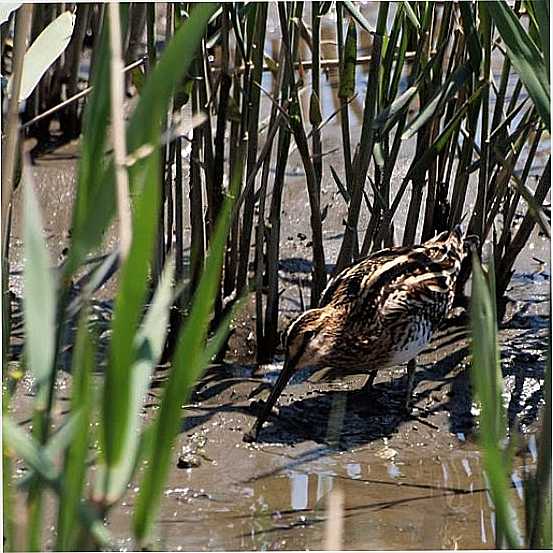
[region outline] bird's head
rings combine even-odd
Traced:
[[[283,337],[286,354],[283,368],[269,396],[257,418],[251,430],[244,435],[244,440],[248,442],[255,441],[263,424],[267,419],[274,405],[288,382],[297,370],[307,366],[322,366],[332,346],[333,327],[330,323],[332,317],[327,309],[312,309],[305,312],[290,324]]]
[[[284,335],[284,342],[286,357],[285,365],[298,370],[307,366],[315,366],[319,365],[323,362],[331,347],[332,343],[332,328],[326,310],[322,309],[310,309],[302,314],[290,324]]]

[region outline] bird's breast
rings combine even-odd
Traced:
[[[389,365],[395,365],[407,362],[414,358],[426,348],[432,338],[433,326],[429,320],[423,318],[406,325],[402,327],[390,341],[389,357],[386,364]]]

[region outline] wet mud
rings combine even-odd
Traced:
[[[409,417],[400,413],[404,368],[379,371],[373,397],[355,394],[363,379],[323,382],[305,370],[286,387],[275,411],[261,431],[258,444],[245,444],[242,438],[255,419],[255,402],[266,396],[267,390],[251,397],[261,384],[274,382],[283,364],[279,355],[271,365],[252,365],[255,355],[253,298],[236,319],[225,364],[210,366],[183,410],[181,430],[172,456],[173,466],[165,489],[155,531],[154,550],[288,550],[321,549],[324,545],[328,492],[339,487],[345,493],[343,547],[351,550],[494,548],[494,517],[477,446],[476,408],[470,386],[470,354],[466,310],[456,310],[418,361],[413,414]],[[502,365],[509,422],[521,431],[522,441],[512,478],[514,502],[520,508],[525,467],[531,471],[536,461],[536,433],[540,424],[549,319],[550,260],[549,242],[536,231],[516,264],[500,334]],[[291,152],[284,194],[281,222],[280,282],[281,296],[280,328],[284,327],[308,305],[311,256],[307,193],[299,155]],[[69,235],[79,143],[71,143],[36,158],[32,171],[44,217],[46,235],[53,262],[62,262]],[[346,207],[334,185],[327,165],[342,167],[340,150],[325,157],[322,197],[326,262],[331,271],[342,239]],[[21,190],[15,196],[10,285],[13,295],[14,326],[12,340],[14,359],[19,356],[23,342],[21,311],[23,252],[21,241]],[[141,467],[123,502],[114,509],[108,525],[120,550],[132,550],[131,515],[140,484]],[[100,328],[100,351],[105,351],[117,278],[116,274],[95,293],[91,312]],[[32,380],[25,377],[12,404],[12,415],[28,428],[33,392]],[[145,422],[155,415],[168,367],[160,367],[152,381],[143,415]],[[58,384],[56,416],[60,421],[69,408],[71,375],[62,371]],[[328,71],[321,96],[325,113],[333,111],[337,75]],[[339,121],[334,120],[324,132],[324,151],[331,152],[340,145]],[[396,191],[409,165],[412,147],[407,142],[390,187]],[[114,250],[117,239],[113,225],[98,256]],[[352,103],[352,134],[359,131],[361,111]],[[396,218],[396,229],[402,229],[410,190]],[[358,70],[359,98],[363,97],[366,72]],[[97,381],[101,382],[104,359],[99,359]],[[531,174],[540,174],[543,156]],[[363,229],[368,217],[364,212],[359,226]],[[269,35],[278,36],[277,28],[268,27]],[[72,349],[64,351],[69,361]],[[269,102],[262,106],[268,114]]]

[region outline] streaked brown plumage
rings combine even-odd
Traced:
[[[319,307],[305,312],[290,325],[285,336],[286,356],[283,369],[252,429],[244,438],[248,441],[254,441],[284,387],[296,371],[306,366],[328,367],[327,377],[340,377],[353,374],[370,374],[366,387],[370,387],[378,369],[409,362],[407,400],[411,397],[414,372],[414,358],[429,344],[433,332],[440,324],[451,307],[454,297],[455,286],[468,241],[462,237],[461,228],[457,227],[451,232],[444,232],[419,246],[392,248],[379,251],[349,267],[332,279],[323,293]]]

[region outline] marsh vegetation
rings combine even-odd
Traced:
[[[1,7],[2,91],[3,496],[5,549],[24,550],[130,547],[177,548],[304,548],[323,526],[328,543],[361,548],[465,546],[551,547],[551,408],[549,342],[550,134],[549,1],[508,2],[358,2],[47,4]],[[424,358],[424,378],[438,385],[420,390],[421,416],[407,422],[385,412],[367,421],[346,407],[345,390],[300,383],[296,400],[280,409],[288,427],[270,434],[280,446],[269,450],[241,444],[239,435],[250,419],[248,395],[280,355],[279,335],[289,319],[318,301],[329,277],[352,262],[386,246],[416,244],[459,223],[481,240],[478,256],[467,260],[457,291],[457,316],[439,338],[443,342]],[[406,501],[427,502],[435,524],[434,497],[463,502],[460,510],[482,517],[462,519],[465,536],[437,533],[416,508],[399,513],[394,508]],[[164,524],[176,500],[174,515],[204,499],[211,505],[195,532]],[[394,521],[381,509],[401,518],[401,529],[424,528],[415,540],[385,542]],[[426,495],[405,498],[398,492],[383,506],[388,477]],[[291,482],[290,508],[274,490],[284,478]],[[358,512],[373,530],[365,534],[347,520]],[[343,506],[335,492],[340,481],[353,497]],[[419,460],[438,457],[439,478]],[[453,485],[444,475],[461,468],[467,473]],[[369,489],[379,496],[367,506],[359,499]],[[241,530],[231,537],[218,531],[222,524]],[[174,466],[185,466],[187,486]],[[209,438],[218,444],[215,453],[204,445]]]

